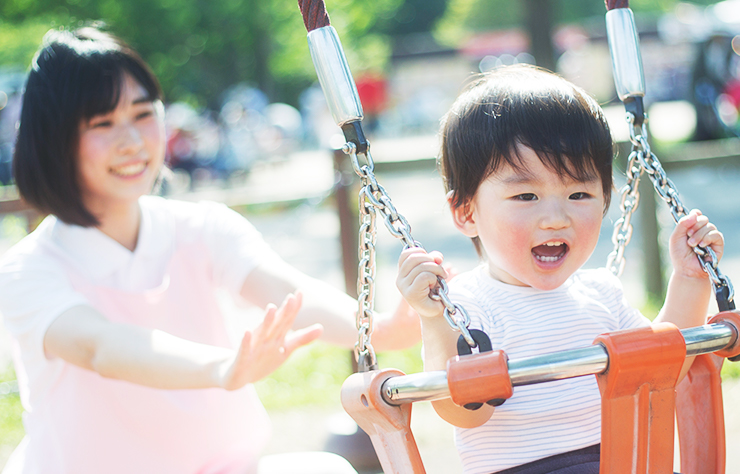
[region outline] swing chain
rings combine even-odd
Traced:
[[[624,255],[626,247],[631,240],[633,232],[633,227],[631,223],[632,216],[639,204],[640,193],[639,192],[639,183],[642,170],[637,151],[633,150],[629,157],[626,172],[627,181],[620,191],[622,195],[620,204],[621,216],[615,223],[612,238],[614,249],[609,255],[607,259],[607,268],[616,276],[620,276],[623,272],[626,262]]]
[[[667,176],[658,158],[650,149],[647,138],[647,115],[640,126],[636,125],[634,115],[628,111],[627,118],[630,125],[630,137],[633,147],[628,166],[628,185],[634,184],[635,194],[639,195],[636,190],[640,175],[644,170],[650,179],[657,193],[669,206],[672,217],[676,223],[687,214],[679,196],[678,190],[673,183]],[[723,294],[726,299],[725,304],[732,304],[734,297],[734,290],[729,278],[722,274],[718,267],[718,259],[712,247],[695,246],[693,249],[703,269],[708,275],[717,295]],[[630,184],[630,175],[634,175],[634,168],[639,165],[639,172]],[[634,207],[630,209],[630,215],[638,205],[635,200]],[[722,306],[723,302],[718,301],[718,305]],[[621,266],[625,265],[622,257]],[[623,209],[623,219],[625,215],[625,209]],[[629,217],[625,220],[629,223]],[[631,236],[631,229],[628,234]]]
[[[364,165],[360,164],[355,143],[347,142],[343,147],[343,152],[349,156],[354,170],[361,180],[361,188],[359,193],[360,227],[360,257],[358,285],[358,293],[362,296],[356,324],[361,335],[355,351],[362,356],[363,348],[370,347],[370,336],[372,332],[372,304],[374,292],[375,260],[375,225],[376,212],[380,213],[389,232],[404,243],[404,249],[423,246],[411,237],[411,227],[406,218],[398,212],[389,196],[374,174],[374,164],[369,149],[364,153],[366,160]],[[439,284],[432,289],[429,296],[436,301],[441,301],[445,308],[444,315],[449,325],[455,330],[460,331],[466,342],[473,348],[477,346],[468,329],[471,321],[465,310],[459,305],[453,304],[449,297],[445,279],[438,278]],[[375,357],[373,352],[372,356],[373,362]],[[358,371],[360,366],[358,358]]]
[[[359,257],[357,290],[359,307],[356,318],[356,326],[358,330],[358,341],[355,345],[355,358],[357,362],[359,372],[363,372],[377,369],[377,363],[376,356],[371,343],[371,336],[374,328],[373,319],[375,285],[375,261],[377,228],[376,227],[376,214],[373,207],[365,202],[366,196],[360,193],[359,202],[360,225],[359,230]],[[371,186],[368,178],[362,177],[363,190],[366,186]]]
[[[438,285],[431,290],[429,297],[434,300],[442,302],[445,309],[443,314],[447,322],[452,329],[460,332],[465,341],[469,347],[474,348],[478,345],[471,334],[468,328],[471,322],[470,317],[462,306],[453,303],[448,296],[448,288],[446,282],[442,277],[437,277]]]

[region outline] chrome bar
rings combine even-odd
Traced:
[[[307,35],[310,54],[321,86],[334,120],[340,127],[346,123],[363,120],[363,112],[357,90],[336,30],[331,25],[311,30]]]
[[[606,21],[607,35],[612,61],[615,84],[619,98],[623,101],[627,98],[638,96],[643,97],[645,93],[645,83],[639,45],[639,39],[632,11],[628,8],[618,8],[610,10],[606,13]]]
[[[601,373],[608,368],[608,353],[603,345],[596,344],[586,347],[508,361],[509,375],[513,386],[521,386]],[[446,371],[432,371],[389,378],[382,386],[382,396],[389,405],[397,405],[419,401],[431,401],[450,397]],[[716,323],[709,325],[684,329],[681,332],[686,342],[687,356],[709,353],[725,348],[738,337],[737,329],[730,324]]]
[[[399,401],[430,401],[448,397],[450,396],[446,371],[431,371],[389,378],[382,386],[382,396],[387,403],[394,405],[399,404]]]
[[[563,351],[515,360],[510,360],[508,365],[510,378],[513,386],[527,385],[581,376],[601,373],[606,370],[608,363],[608,355],[606,349],[600,343],[588,347]]]
[[[686,343],[687,356],[691,356],[713,352],[723,349],[735,339],[738,335],[735,328],[731,324],[714,323],[714,324],[684,329],[681,331]]]

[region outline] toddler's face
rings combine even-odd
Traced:
[[[455,210],[457,226],[469,237],[478,236],[487,255],[489,270],[493,277],[508,284],[532,287],[543,290],[550,290],[558,287],[587,261],[597,244],[603,214],[604,200],[600,178],[585,182],[578,182],[567,177],[561,177],[543,164],[533,150],[520,145],[519,150],[525,172],[506,166],[482,182],[471,204],[467,218],[462,217],[463,210]]]

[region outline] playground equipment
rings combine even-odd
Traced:
[[[309,50],[334,119],[344,132],[346,143],[344,149],[361,181],[359,208],[360,212],[357,327],[358,339],[355,350],[359,371],[348,378],[342,389],[343,407],[370,436],[385,473],[424,473],[424,467],[410,427],[411,402],[450,397],[456,405],[499,404],[513,395],[513,387],[595,374],[602,397],[601,473],[672,473],[675,413],[677,419],[683,472],[694,474],[725,473],[725,451],[722,400],[719,371],[725,357],[740,357],[740,313],[735,311],[732,282],[718,270],[717,258],[711,248],[696,247],[697,257],[712,283],[720,312],[703,326],[680,330],[669,323],[599,335],[591,346],[511,361],[503,351],[481,351],[448,360],[447,370],[408,375],[394,369],[378,370],[372,343],[376,222],[379,212],[388,230],[408,247],[421,245],[412,238],[409,225],[375,177],[369,144],[362,131],[362,107],[337,34],[330,24],[323,0],[298,0],[308,33]],[[635,20],[626,0],[607,0],[607,29],[617,92],[625,106],[632,145],[621,202],[622,217],[615,223],[614,247],[606,266],[618,276],[625,265],[624,252],[632,234],[631,217],[639,202],[638,184],[643,172],[647,173],[658,195],[667,203],[676,222],[686,214],[677,191],[649,146],[643,100],[645,89]],[[480,342],[464,309],[449,299],[445,281],[440,278],[438,288],[429,296],[442,302],[450,326],[461,333],[458,348],[469,354]],[[676,382],[685,357],[696,356],[690,372],[677,389]]]

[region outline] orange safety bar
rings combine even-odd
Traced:
[[[404,373],[393,368],[384,370],[356,373],[347,378],[342,386],[341,399],[344,409],[370,437],[385,474],[424,474],[425,470],[414,438],[410,428],[411,404],[393,406],[386,403],[381,394],[382,385],[387,379]]]
[[[663,474],[672,472],[673,460],[675,388],[686,354],[684,339],[677,327],[669,323],[659,323],[646,328],[618,331],[598,336],[594,342],[604,345],[609,355],[608,370],[596,376],[602,396],[601,449],[600,473],[648,473]]]
[[[736,338],[734,345],[714,354],[705,354],[697,356],[689,372],[677,388],[676,411],[682,472],[692,474],[724,474],[726,467],[725,431],[720,372],[725,358],[740,354],[740,338]],[[733,328],[740,328],[740,313],[727,311],[718,314],[709,320],[708,324],[727,321]]]
[[[677,395],[676,384],[686,357],[686,344],[680,330],[670,323],[659,323],[646,328],[618,331],[598,336],[594,342],[606,347],[609,358],[607,370],[596,376],[602,397],[601,473],[665,474],[673,472],[674,432],[674,414],[677,410],[683,472],[690,474],[724,474],[724,429],[719,371],[721,364],[720,358],[710,354],[697,356]],[[370,436],[385,474],[424,474],[425,470],[410,428],[411,403],[392,406],[381,397],[382,386],[389,378],[405,374],[395,369],[352,374],[342,386],[342,403],[345,409]],[[494,351],[452,358],[448,364],[448,386],[453,401],[459,405],[512,396],[512,388],[504,351]],[[723,357],[730,357],[740,354],[740,339],[737,334],[740,323],[740,312],[724,312],[713,317],[708,323],[728,322],[736,333],[734,344],[716,353]]]

